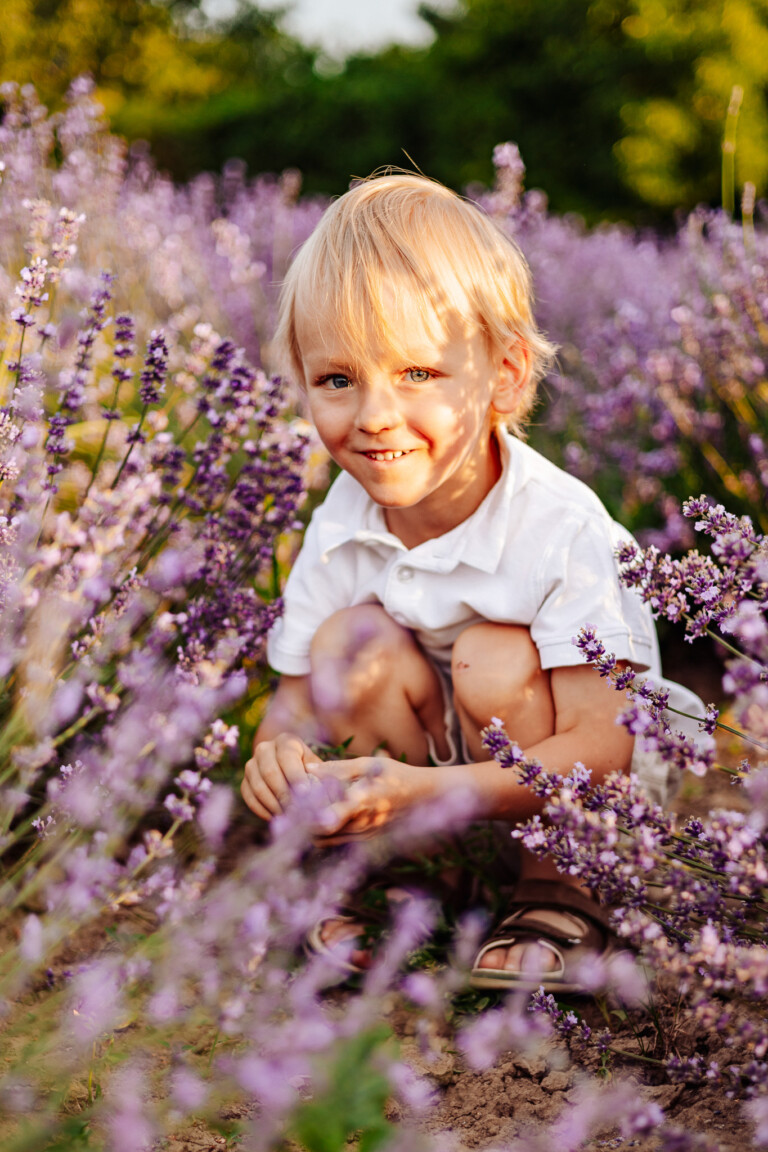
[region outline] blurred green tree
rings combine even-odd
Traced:
[[[260,86],[236,85],[210,103],[204,115],[194,112],[172,128],[200,148],[216,167],[233,153],[245,159],[253,172],[293,165],[302,169],[307,189],[338,193],[350,179],[383,164],[408,164],[408,156],[425,171],[455,187],[492,179],[491,154],[494,144],[508,138],[518,142],[528,168],[529,184],[545,189],[555,210],[578,210],[590,219],[612,215],[655,224],[700,201],[719,203],[722,131],[733,85],[744,89],[738,140],[738,177],[765,188],[768,162],[768,0],[547,0],[465,0],[452,13],[422,5],[420,12],[435,33],[432,44],[419,50],[397,45],[375,54],[353,55],[339,72],[326,74],[309,57],[293,62],[281,81]],[[171,163],[175,137],[154,140],[160,155]]]
[[[206,59],[200,45],[184,34],[170,7],[141,0],[121,0],[117,3],[100,0],[4,0],[2,36],[0,40],[0,67],[4,81],[33,82],[43,100],[56,106],[73,78],[86,71],[93,75],[109,113],[113,114],[134,95],[151,93],[156,103],[191,97],[206,97],[227,79],[213,59]]]
[[[90,70],[115,129],[130,138],[147,138],[159,163],[181,179],[239,156],[253,173],[299,167],[307,190],[335,193],[381,164],[414,164],[454,187],[491,180],[491,150],[500,140],[515,139],[528,167],[528,184],[545,189],[554,210],[577,210],[591,220],[609,215],[655,224],[700,201],[719,202],[723,124],[734,84],[743,90],[737,142],[737,182],[752,181],[761,193],[768,180],[768,0],[461,0],[454,11],[420,8],[435,37],[426,48],[391,47],[375,54],[354,55],[336,70],[281,30],[279,14],[261,11],[253,0],[240,0],[226,18],[214,19],[201,0],[3,0],[0,76],[35,83],[46,101],[56,103],[75,74]]]
[[[720,202],[721,139],[733,86],[744,89],[736,151],[739,179],[765,189],[768,168],[768,0],[547,0],[464,0],[460,8],[449,14],[422,5],[421,13],[435,31],[433,44],[419,53],[394,48],[374,58],[352,58],[335,82],[360,107],[360,94],[391,85],[387,99],[380,99],[375,135],[398,130],[397,138],[427,171],[456,185],[490,178],[490,155],[494,142],[515,139],[528,167],[529,183],[545,189],[554,209],[655,220],[700,202]]]
[[[230,103],[245,103],[252,110],[259,110],[265,93],[290,90],[298,83],[310,81],[314,55],[279,29],[279,13],[263,12],[246,0],[239,0],[233,13],[223,20],[209,18],[200,0],[3,0],[0,39],[0,79],[35,84],[42,101],[55,108],[60,104],[72,79],[83,73],[90,73],[115,130],[131,138],[177,140],[177,147],[169,147],[167,159],[172,169],[182,175],[210,166],[210,157],[204,152],[189,158],[185,153],[188,129],[199,125],[201,135],[225,115]]]
[[[739,182],[751,181],[759,192],[765,191],[768,174],[768,1],[764,0],[634,0],[621,25],[626,39],[637,42],[655,75],[665,77],[665,83],[638,93],[620,107],[623,129],[614,149],[622,181],[640,200],[662,209],[691,206],[698,201],[718,199],[720,180],[719,152],[723,135],[723,122],[735,88],[741,91],[736,157]]]

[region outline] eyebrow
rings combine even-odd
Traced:
[[[338,360],[328,360],[317,358],[314,362],[310,361],[305,361],[306,364],[312,365],[312,375],[320,375],[337,372],[340,373],[350,373],[356,371],[351,363]],[[319,368],[314,366],[319,364]]]
[[[422,367],[437,368],[445,363],[445,349],[437,344],[425,343],[400,350],[394,348],[382,350],[385,356],[392,355],[399,363],[401,367],[408,368]],[[334,372],[353,373],[359,370],[352,359],[345,359],[330,352],[327,356],[321,348],[303,359],[305,371],[313,376],[323,375]]]

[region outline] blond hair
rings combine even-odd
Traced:
[[[453,317],[481,326],[492,351],[521,343],[529,350],[530,370],[514,413],[504,419],[519,435],[535,401],[536,385],[553,359],[555,349],[538,329],[533,315],[530,271],[520,250],[480,208],[438,183],[413,173],[376,174],[354,187],[328,207],[317,228],[300,249],[283,283],[273,350],[282,369],[302,383],[303,367],[296,326],[297,309],[308,306],[327,316],[350,351],[351,363],[361,362],[371,344],[402,352],[396,328],[399,308],[416,304],[429,334],[444,333]]]

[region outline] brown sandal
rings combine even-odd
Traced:
[[[346,975],[363,975],[367,969],[355,964],[349,959],[344,958],[345,947],[326,943],[323,937],[323,931],[328,924],[334,922],[347,922],[359,925],[359,933],[348,938],[350,949],[353,941],[361,941],[357,948],[364,950],[374,947],[378,938],[385,932],[391,922],[392,911],[411,897],[407,892],[400,898],[393,898],[386,888],[371,886],[365,890],[357,901],[352,900],[317,921],[305,938],[305,953],[325,956],[338,971]],[[379,896],[378,906],[373,905],[372,896]]]
[[[424,875],[417,862],[407,857],[396,857],[384,867],[377,870],[370,876],[364,888],[336,909],[317,921],[305,938],[304,949],[307,954],[323,955],[342,973],[348,976],[362,974],[368,971],[344,957],[345,949],[328,944],[322,937],[325,926],[334,921],[356,923],[360,926],[359,939],[363,949],[375,946],[377,941],[387,930],[392,922],[393,914],[399,905],[414,897],[435,900],[444,908],[451,908],[456,914],[475,901],[476,880],[471,874],[462,874],[455,883],[449,883],[442,874]],[[389,890],[403,893],[393,897]]]
[[[534,991],[542,986],[546,992],[578,994],[586,991],[573,976],[574,960],[589,951],[606,956],[613,951],[615,937],[610,927],[608,912],[582,891],[561,881],[538,880],[520,882],[508,904],[505,915],[478,952],[469,979],[470,986],[477,989]],[[530,972],[501,970],[480,967],[481,960],[492,949],[525,943],[535,944],[551,952],[558,962],[558,967],[537,977]],[[583,926],[583,932],[577,937],[561,931],[536,915],[546,909],[570,915]]]

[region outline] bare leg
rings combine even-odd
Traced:
[[[366,756],[383,747],[393,757],[404,755],[408,763],[425,766],[429,761],[428,732],[441,759],[448,757],[444,717],[445,706],[440,678],[410,633],[391,619],[379,605],[370,604],[344,610],[328,618],[315,635],[311,652],[311,694],[316,715],[331,743],[341,743],[351,737],[350,752]],[[361,935],[362,924],[331,917],[322,928],[321,938],[328,947]],[[361,969],[369,966],[372,956],[368,949],[353,950],[350,961]],[[410,896],[406,890],[391,888],[386,894],[393,905]]]
[[[431,734],[440,758],[447,757],[441,687],[438,676],[409,632],[399,626],[377,605],[364,605],[335,614],[324,623],[313,640],[311,690],[315,711],[331,741],[338,744],[351,736],[350,751],[366,756],[379,746],[415,765],[428,763],[427,731]],[[457,639],[453,654],[454,702],[469,753],[476,762],[487,758],[479,734],[494,715],[503,720],[509,734],[524,748],[553,734],[555,719],[548,674],[541,669],[538,654],[526,628],[486,623],[467,628]],[[493,969],[549,971],[555,963],[551,952],[530,944],[490,950],[483,958],[483,966]],[[578,883],[558,873],[550,861],[541,861],[522,851],[520,879],[557,879],[578,888]],[[329,946],[360,935],[361,924],[331,917],[323,929],[322,940]],[[563,912],[542,909],[536,916],[565,931],[577,933],[578,925],[564,908]],[[367,949],[352,952],[351,962],[365,968],[372,959]],[[389,894],[393,902],[406,897],[407,893],[393,888]]]
[[[336,612],[321,625],[313,640],[311,652],[311,691],[317,713],[331,742],[340,743],[351,737],[350,751],[359,755],[370,755],[375,748],[384,748],[395,758],[404,755],[408,764],[427,765],[429,756],[426,732],[430,733],[441,758],[447,756],[442,688],[437,673],[418,646],[411,633],[393,621],[379,605],[367,604]]]
[[[468,750],[476,762],[487,759],[479,734],[494,715],[502,720],[509,735],[524,749],[554,734],[555,711],[550,689],[549,674],[541,669],[538,652],[525,627],[483,623],[467,628],[454,644],[452,672],[455,704]],[[482,966],[492,969],[551,971],[556,963],[552,953],[533,944],[494,948],[482,957]],[[582,888],[578,881],[559,872],[550,860],[540,860],[521,847],[519,881],[553,879],[577,888]],[[578,934],[579,925],[569,913],[542,909],[536,916],[561,931]]]

